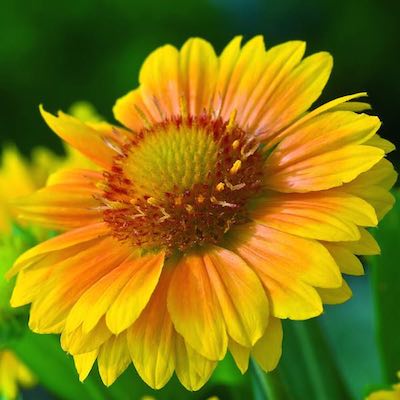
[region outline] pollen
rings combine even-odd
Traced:
[[[235,124],[236,112],[232,113],[228,122],[205,113],[196,117],[188,116],[183,105],[181,105],[181,115],[146,128],[140,132],[121,149],[121,153],[115,156],[111,170],[104,172],[103,192],[100,200],[104,205],[103,217],[117,239],[147,250],[164,249],[168,252],[183,251],[193,247],[219,243],[232,226],[248,221],[248,205],[251,199],[259,195],[262,187],[262,170],[263,158],[256,142],[249,143],[249,135]],[[248,148],[254,149],[249,153]]]

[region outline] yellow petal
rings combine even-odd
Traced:
[[[370,104],[365,102],[355,102],[351,101],[339,105],[330,109],[331,113],[333,111],[346,111],[359,112],[371,110],[372,108]]]
[[[74,363],[79,375],[79,380],[82,382],[86,379],[89,374],[98,355],[98,351],[97,349],[95,350],[90,352],[77,355],[74,356]]]
[[[212,360],[221,360],[225,355],[228,341],[224,319],[217,297],[211,283],[203,258],[201,254],[189,254],[182,257],[175,269],[171,282],[168,297],[168,309],[177,332],[181,334],[192,348],[204,356]]]
[[[174,357],[175,351],[174,346],[176,334],[167,310],[167,295],[170,278],[170,271],[167,270],[162,273],[158,284],[147,306],[133,326],[127,330],[128,345],[131,357],[137,371],[141,377],[148,385],[154,389],[160,389],[168,382],[173,373],[175,364]]]
[[[342,273],[359,276],[364,274],[364,269],[362,264],[358,257],[353,254],[349,249],[343,246],[337,244],[327,243],[323,243],[333,257],[334,258]]]
[[[181,383],[187,390],[194,391],[199,389],[207,382],[213,371],[217,362],[211,361],[197,353],[192,347],[187,344],[181,336],[177,335],[175,341],[175,364],[176,374]]]
[[[106,317],[106,321],[109,328],[114,334],[118,334],[130,326],[138,317],[146,305],[158,281],[164,262],[165,253],[161,251],[158,255],[144,256],[132,263],[131,267],[131,277],[127,284],[123,287],[107,312]]]
[[[119,335],[110,337],[100,348],[98,356],[98,366],[101,379],[106,386],[110,386],[126,369],[130,363],[130,359],[128,349],[126,337],[126,333],[122,333]]]
[[[395,150],[396,148],[394,144],[387,140],[376,134],[366,142],[367,145],[377,147],[385,151],[385,154],[389,153]]]
[[[229,350],[237,366],[243,375],[246,371],[247,371],[249,362],[250,352],[250,348],[241,345],[234,341],[235,340],[230,339],[229,342]]]
[[[61,346],[63,350],[73,355],[88,353],[93,351],[97,349],[110,338],[112,334],[107,327],[103,317],[99,322],[89,333],[83,332],[81,325],[76,329],[72,331],[68,331],[64,330],[61,335]]]
[[[344,279],[341,287],[332,289],[328,289],[318,288],[318,292],[324,304],[340,304],[345,302],[351,298],[352,292],[350,288]]]
[[[268,326],[262,338],[256,343],[251,352],[251,353],[254,358],[264,371],[268,372],[273,370],[277,365],[280,359],[282,352],[282,344],[283,334],[282,330],[281,321],[277,318],[270,318]]]
[[[380,254],[380,249],[378,244],[371,234],[367,230],[363,228],[359,228],[360,232],[360,239],[356,241],[341,242],[337,243],[346,248],[354,254],[359,255],[371,255]]]
[[[232,339],[244,346],[252,346],[263,334],[267,324],[268,318],[268,302],[261,284],[257,276],[246,264],[240,257],[228,250],[213,246],[204,255],[204,261],[210,280],[212,286],[218,299],[225,321],[227,331]]]
[[[169,118],[180,113],[180,97],[181,95],[179,69],[179,51],[174,47],[170,45],[165,45],[155,50],[147,57],[142,66],[140,71],[139,80],[142,97],[148,109],[152,109],[156,105],[164,118]]]

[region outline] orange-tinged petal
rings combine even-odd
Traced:
[[[103,382],[106,386],[110,386],[126,369],[130,363],[130,359],[127,344],[126,333],[122,333],[118,335],[110,337],[100,348],[98,356],[98,367],[100,376]]]
[[[115,119],[130,129],[134,132],[139,132],[144,128],[161,121],[162,117],[157,107],[157,103],[152,103],[150,110],[144,101],[141,89],[135,89],[125,95],[117,100],[113,108],[113,111]]]
[[[257,36],[249,40],[240,51],[239,46],[241,41],[241,37],[235,38],[227,47],[221,55],[221,71],[216,88],[216,97],[214,100],[216,108],[226,120],[230,118],[229,117],[234,110],[241,112],[250,93],[256,79],[260,77],[265,66],[265,50],[264,41],[262,36]],[[254,65],[254,70],[250,67]]]
[[[106,321],[109,328],[113,333],[119,333],[132,323],[136,319],[147,303],[157,283],[163,263],[164,255],[155,256],[151,255],[140,257],[134,252],[126,260],[91,286],[88,289],[79,299],[74,306],[68,316],[66,326],[66,330],[72,330],[81,325],[84,332],[88,332],[93,329],[102,316],[106,315]],[[134,296],[128,296],[130,288],[135,290]],[[125,299],[127,304],[121,304],[121,300]],[[92,311],[88,314],[87,312],[88,308]],[[116,301],[117,306],[113,307]],[[127,291],[124,289],[128,287]]]
[[[311,285],[321,287],[339,287],[342,279],[339,270],[329,252],[318,242],[294,236],[259,225],[236,227],[240,239],[232,245],[234,251],[242,257],[255,271],[264,285],[271,305],[273,315],[280,318],[304,319],[319,315],[322,311],[322,304],[320,298],[315,290]]]
[[[268,372],[272,370],[277,366],[281,356],[282,352],[282,344],[283,334],[282,327],[280,319],[276,318],[270,318],[268,326],[264,334],[252,349],[251,353],[254,358],[264,371]]]
[[[103,130],[99,131],[93,128],[92,126],[64,113],[59,112],[57,117],[44,110],[41,105],[40,110],[42,116],[50,128],[59,136],[68,143],[101,167],[109,168],[112,164],[112,159],[117,153],[111,147],[106,144],[109,138],[105,135]],[[109,131],[109,136],[114,139],[113,128],[110,124]]]
[[[374,147],[362,145],[349,145],[342,148],[324,153],[286,166],[281,166],[278,160],[271,162],[267,160],[264,172],[265,174],[265,187],[274,190],[282,192],[306,192],[330,189],[351,181],[363,172],[369,169],[383,158],[384,154],[383,150]]]
[[[168,296],[168,309],[177,332],[183,336],[190,346],[204,356],[212,360],[219,360],[223,358],[226,352],[228,339],[223,315],[215,292],[212,286],[202,254],[188,254],[183,256],[176,267],[170,285]]]
[[[362,264],[358,257],[353,254],[349,249],[344,246],[336,244],[330,243],[323,243],[333,257],[334,258],[342,273],[359,276],[364,274],[364,269]]]
[[[37,191],[28,197],[17,200],[15,203],[19,211],[19,218],[25,220],[37,223],[48,228],[62,230],[75,228],[96,223],[102,221],[102,215],[97,209],[99,203],[93,196],[102,194],[100,190],[96,188],[93,178],[93,173],[89,170],[89,175],[85,175],[85,171],[79,170],[81,173],[78,179],[77,171],[73,171],[70,178],[65,172],[61,174],[65,176],[68,183],[56,183]],[[97,177],[101,179],[101,175],[97,173]],[[56,176],[53,180],[59,180]]]
[[[144,256],[136,260],[131,265],[131,277],[125,286],[123,287],[107,312],[106,317],[106,321],[109,328],[114,334],[118,334],[130,326],[138,317],[146,305],[158,281],[164,263],[165,253],[161,252],[154,255]]]
[[[338,287],[341,283],[341,275],[339,269],[331,255],[323,245],[317,241],[303,238],[276,230],[261,224],[253,223],[239,226],[234,230],[238,238],[231,246],[236,254],[241,255],[243,253],[262,261],[262,265],[258,266],[257,273],[260,267],[266,274],[271,273],[273,277],[285,272],[289,273],[291,277],[301,280],[310,285],[320,287]],[[244,257],[245,261],[248,257]]]
[[[189,345],[185,341],[181,336],[176,335],[175,344],[175,361],[176,365],[175,368],[177,377],[185,388],[191,391],[199,390],[208,380],[216,366],[216,362],[209,360],[198,353]]]
[[[22,269],[32,265],[45,257],[54,253],[60,260],[63,256],[62,252],[66,251],[67,253],[76,251],[77,253],[81,247],[91,241],[109,235],[110,232],[108,226],[103,222],[102,222],[75,229],[43,242],[22,254],[16,261],[11,269],[8,273],[9,278]]]
[[[286,168],[295,163],[332,151],[337,150],[347,145],[351,145],[362,144],[372,137],[379,128],[381,124],[379,118],[372,116],[345,111],[337,111],[323,114],[312,119],[300,127],[293,133],[285,138],[274,150],[268,159],[267,164],[277,165],[281,168]]]
[[[228,347],[231,354],[237,366],[243,375],[246,371],[247,371],[249,362],[249,360],[251,349],[247,347],[241,345],[230,338]]]
[[[209,110],[211,106],[211,102],[214,95],[218,64],[217,56],[211,44],[204,40],[199,38],[191,38],[185,42],[180,51],[179,58],[179,70],[180,88],[184,98],[183,99],[186,103],[187,111],[192,115],[198,115],[204,110]]]
[[[204,256],[204,262],[212,285],[219,302],[225,321],[228,334],[234,340],[244,346],[251,346],[262,336],[266,327],[268,320],[268,302],[261,284],[257,276],[246,264],[239,256],[228,250],[214,246],[208,249]]]
[[[33,301],[30,316],[30,328],[36,332],[45,333],[56,333],[61,331],[64,327],[68,314],[79,299],[86,291],[111,271],[120,265],[132,252],[128,246],[124,247],[112,237],[106,237],[75,255],[63,259],[57,263],[41,268],[29,268],[20,272],[18,280],[22,274],[23,280],[19,280],[12,297],[13,302],[19,300],[18,296],[24,296],[24,289],[29,290],[30,286],[34,289],[29,301]],[[36,271],[48,271],[41,281],[41,277]],[[30,282],[36,280],[35,284]]]
[[[98,351],[97,349],[90,352],[76,355],[72,358],[74,358],[74,363],[79,375],[79,380],[82,382],[86,379],[89,374],[98,355]]]
[[[178,115],[180,111],[180,102],[181,90],[179,85],[180,81],[179,68],[179,51],[174,47],[170,45],[165,45],[152,52],[145,60],[141,68],[139,78],[140,88],[143,100],[149,109],[155,106],[159,107],[159,113],[161,117],[169,118],[174,115]]]
[[[297,131],[304,124],[316,117],[324,113],[334,111],[336,108],[341,107],[351,100],[361,97],[367,96],[367,92],[361,92],[351,95],[343,96],[339,98],[333,100],[321,105],[313,110],[306,113],[296,121],[280,132],[271,140],[266,143],[266,147],[270,148],[274,146],[278,143],[284,138]],[[261,133],[260,138],[263,137]]]
[[[274,92],[300,62],[304,54],[306,46],[304,41],[291,41],[275,46],[269,49],[262,58],[264,62],[261,77],[253,73],[253,63],[250,61],[249,74],[253,74],[253,79],[252,84],[248,84],[247,89],[247,100],[244,105],[243,111],[238,111],[238,121],[243,127],[247,128],[251,131],[262,130],[262,121],[265,113],[271,105],[271,100]]]
[[[338,288],[330,289],[318,288],[317,290],[324,304],[340,304],[345,302],[350,299],[352,295],[352,291],[344,279],[343,280],[342,286]]]
[[[213,102],[213,108],[217,113],[217,114],[221,112],[221,108],[223,104],[223,100],[225,97],[234,73],[236,67],[237,61],[241,53],[241,47],[242,36],[237,36],[233,39],[232,39],[224,49],[219,57],[218,62],[218,76],[216,81],[215,92],[215,96]]]
[[[171,273],[167,269],[161,274],[159,282],[148,304],[138,319],[134,324],[127,332],[128,345],[131,357],[136,369],[143,380],[154,389],[158,389],[164,386],[169,380],[173,374],[175,363],[174,359],[175,349],[174,350],[175,343],[174,339],[176,334],[167,310],[167,296]]]
[[[259,137],[264,140],[267,141],[281,129],[287,126],[308,109],[320,95],[329,77],[332,67],[333,61],[329,53],[321,52],[312,55],[306,58],[295,68],[289,73],[283,81],[276,89],[265,106],[265,112],[262,119],[260,120],[258,129],[260,133]]]
[[[265,225],[282,231],[308,238],[331,241],[354,240],[359,239],[359,231],[357,226],[375,226],[378,221],[374,210],[371,205],[364,200],[355,196],[332,189],[327,191],[306,193],[276,194],[268,194],[252,214],[253,219],[259,221]]]

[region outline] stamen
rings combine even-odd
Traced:
[[[213,196],[212,195],[210,199],[213,204],[217,204],[222,206],[223,207],[236,208],[237,206],[236,204],[227,202],[225,201],[220,201],[218,200]]]
[[[110,138],[103,136],[102,138],[104,143],[111,149],[117,153],[122,156],[124,156],[124,152],[123,151],[116,143],[112,142]]]
[[[226,186],[232,191],[240,190],[247,185],[245,183],[241,183],[234,185],[232,185],[225,177],[224,183],[225,181]]]
[[[147,200],[147,203],[151,204],[149,205],[157,206],[158,204],[157,200],[153,197],[149,197]]]
[[[200,194],[196,199],[199,204],[202,204],[204,202],[205,198],[204,196]]]
[[[254,154],[257,150],[259,146],[259,142],[257,141],[253,141],[253,139],[251,138],[245,143],[241,150],[241,155],[246,159],[250,156]],[[247,151],[247,147],[252,144],[252,145]]]
[[[238,148],[240,143],[239,140],[235,140],[232,144],[232,148],[235,150]]]
[[[233,130],[235,124],[235,120],[237,115],[237,109],[234,109],[231,114],[229,120],[229,121],[226,128],[228,134],[229,133]]]
[[[237,173],[241,167],[242,162],[240,161],[242,160],[236,160],[231,169],[230,170],[230,174],[232,174],[232,175]]]
[[[223,182],[219,182],[216,186],[216,190],[219,192],[223,191],[225,187],[225,184]]]
[[[194,211],[193,206],[189,204],[186,204],[185,207],[186,211],[190,214],[192,214]]]

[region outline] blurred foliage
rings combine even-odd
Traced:
[[[346,94],[367,90],[375,111],[384,122],[381,134],[399,144],[397,133],[397,104],[393,99],[400,97],[400,81],[398,77],[399,47],[398,16],[400,12],[400,2],[369,0],[362,1],[310,0],[306,2],[298,0],[203,0],[197,1],[175,0],[168,1],[90,0],[57,1],[57,6],[49,1],[2,0],[0,19],[0,60],[0,97],[2,111],[0,115],[1,141],[14,141],[27,153],[34,145],[43,144],[61,150],[56,138],[44,125],[38,113],[38,104],[43,103],[52,111],[59,109],[67,110],[72,103],[81,99],[88,100],[108,119],[112,119],[111,108],[116,99],[137,85],[138,70],[145,57],[155,48],[165,43],[171,43],[179,46],[190,36],[200,36],[209,40],[219,52],[234,35],[241,34],[247,39],[256,34],[264,34],[268,46],[290,39],[307,40],[308,52],[327,50],[334,54],[335,64],[332,78],[323,96],[324,100]]]
[[[381,255],[372,258],[370,261],[372,273],[372,284],[375,301],[375,309],[377,317],[377,321],[376,328],[379,341],[379,347],[384,374],[385,382],[389,384],[397,380],[397,373],[400,369],[400,270],[399,266],[400,256],[400,191],[396,191],[396,197],[397,201],[392,211],[386,216],[379,229],[375,231],[375,236],[380,244],[381,250]]]

